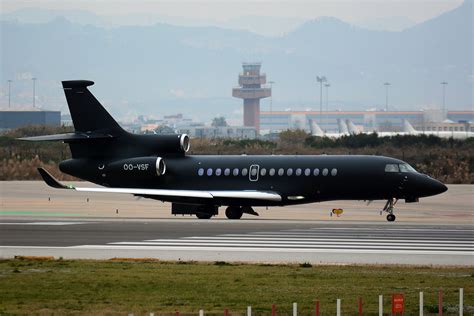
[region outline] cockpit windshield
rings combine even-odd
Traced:
[[[386,164],[385,168],[385,172],[396,172],[413,173],[417,173],[417,171],[412,167],[408,164]]]

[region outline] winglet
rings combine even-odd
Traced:
[[[47,171],[43,168],[38,168],[38,171],[43,179],[46,183],[48,185],[54,188],[63,189],[73,189],[75,188],[71,186],[67,186],[61,183],[56,179]]]

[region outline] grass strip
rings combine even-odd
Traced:
[[[255,315],[271,315],[271,304],[277,304],[278,315],[292,315],[292,302],[298,302],[299,315],[314,315],[314,299],[320,300],[322,314],[328,315],[335,314],[337,297],[342,299],[342,312],[346,315],[357,315],[357,298],[362,296],[364,303],[364,315],[378,315],[378,294],[384,294],[384,310],[387,315],[390,311],[390,294],[395,293],[405,293],[406,315],[418,314],[418,292],[424,291],[425,315],[436,315],[438,290],[443,289],[446,310],[455,315],[458,304],[458,288],[464,288],[464,298],[465,315],[472,315],[474,311],[474,268],[390,266],[333,266],[329,265],[313,266],[309,264],[290,265],[244,264],[221,262],[206,263],[188,262],[162,262],[151,259],[134,260],[118,259],[105,261],[71,260],[38,260],[21,258],[0,261],[0,314],[77,314],[81,315],[120,314],[132,313],[141,315],[153,312],[157,315],[172,315],[178,310],[184,315],[196,315],[199,309],[204,309],[207,315],[222,315],[225,308],[229,309],[232,315],[245,315],[247,305],[251,305]]]

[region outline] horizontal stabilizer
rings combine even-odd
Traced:
[[[120,193],[131,194],[144,197],[148,196],[166,199],[179,197],[184,198],[200,198],[204,199],[223,198],[236,198],[251,199],[273,201],[281,201],[282,199],[280,195],[272,192],[252,191],[215,191],[193,190],[182,190],[160,189],[127,188],[116,188],[96,187],[92,188],[68,186],[61,183],[43,168],[38,168],[39,172],[46,184],[54,188],[63,189],[72,189],[77,191],[86,192],[109,193]]]
[[[93,133],[66,133],[64,134],[60,134],[48,135],[28,137],[18,138],[19,140],[32,141],[59,141],[70,142],[86,140],[101,139],[109,139],[114,137],[109,134]]]

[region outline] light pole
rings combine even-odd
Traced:
[[[328,105],[329,93],[329,87],[332,86],[328,83],[325,84],[326,90],[326,107],[325,122],[326,127],[329,123]]]
[[[12,80],[8,80],[8,92],[9,90],[8,99],[8,106],[10,109],[11,105],[11,84]]]
[[[446,84],[447,86],[448,82],[444,81],[440,83],[442,85],[443,89],[442,88],[443,93],[443,97],[442,110],[442,115],[443,119],[444,119],[447,113],[446,112],[445,98],[446,94]]]
[[[321,83],[320,84],[320,114],[319,121],[321,125],[322,123],[322,107],[323,99],[322,92],[323,82],[326,82],[327,80],[325,76],[317,76],[317,82]]]
[[[274,81],[270,81],[268,82],[270,85],[271,94],[270,99],[270,113],[272,113],[272,104],[273,94],[272,87],[275,82]]]
[[[329,87],[332,85],[328,83],[325,84],[326,90],[326,112],[328,112],[328,107],[329,91]]]
[[[386,100],[386,109],[384,110],[388,111],[388,94],[389,86],[392,84],[388,82],[385,82],[384,84],[385,88]]]
[[[35,85],[37,78],[35,77],[32,78],[33,84],[33,108],[35,108]]]

